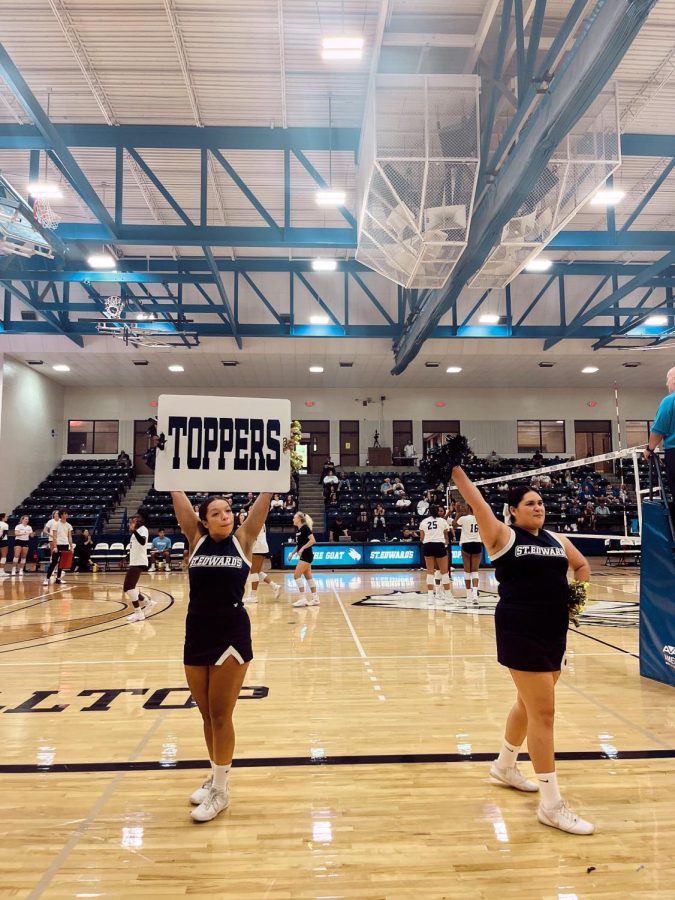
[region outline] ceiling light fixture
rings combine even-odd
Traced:
[[[540,272],[544,272],[550,269],[553,263],[550,259],[543,257],[538,257],[531,260],[525,267],[525,271],[535,273]]]
[[[339,35],[341,36],[327,37],[323,38],[322,43],[322,57],[324,61],[335,60],[360,60],[363,54],[364,38],[360,36],[353,36]]]
[[[173,364],[168,366],[168,370],[175,373],[184,372],[184,368],[182,365],[178,364]]]
[[[318,206],[332,208],[336,208],[345,205],[346,195],[344,191],[327,189],[325,190],[320,190],[315,193],[315,200]]]
[[[325,369],[321,366],[315,365],[309,367],[309,372],[312,373],[323,373]]]
[[[87,261],[89,266],[94,269],[115,269],[117,264],[115,257],[108,253],[96,253],[90,255]]]
[[[329,317],[322,315],[312,315],[309,320],[310,324],[317,325],[325,325],[329,324]]]
[[[593,374],[598,372],[599,371],[598,367],[592,366],[586,366],[581,370],[583,374]]]
[[[63,193],[58,185],[44,181],[38,181],[28,184],[28,194],[35,199],[59,199],[63,197]]]
[[[312,260],[311,266],[313,271],[320,272],[337,271],[337,260],[324,258],[316,258]]]
[[[614,206],[621,202],[626,196],[624,191],[617,189],[604,189],[597,192],[590,201],[591,205],[596,206]]]
[[[451,374],[457,374],[461,372],[462,372],[462,367],[454,366],[450,366],[446,368],[446,373]]]
[[[645,320],[645,324],[649,326],[664,326],[668,324],[668,317],[661,315],[652,315]]]
[[[480,323],[485,324],[498,324],[501,317],[497,314],[484,314],[479,317]]]
[[[64,364],[58,364],[52,366],[52,369],[57,372],[68,372],[70,371],[70,367]]]

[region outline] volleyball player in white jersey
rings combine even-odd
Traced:
[[[262,571],[265,558],[269,555],[269,549],[266,534],[266,526],[264,525],[257,536],[251,552],[252,554],[252,563],[250,577],[250,587],[249,592],[244,598],[244,602],[257,603],[257,593],[260,582],[268,583],[272,589],[275,599],[277,599],[281,591],[281,586],[270,579],[268,574]]]
[[[438,506],[432,505],[429,510],[430,515],[421,521],[419,526],[422,548],[426,569],[427,596],[431,603],[434,599],[435,571],[437,567],[441,574],[441,587],[435,598],[442,602],[453,600],[449,571],[448,544],[449,526],[446,519],[441,516]]]
[[[0,564],[2,577],[10,577],[10,573],[6,572],[5,568],[8,550],[8,533],[9,527],[6,521],[6,513],[0,513]]]
[[[63,576],[62,553],[73,550],[72,527],[68,521],[69,511],[64,509],[60,511],[58,519],[55,526],[50,533],[50,541],[51,559],[49,568],[42,585],[48,585],[55,570],[58,571],[54,582],[61,585]]]
[[[148,569],[148,552],[149,532],[146,526],[144,515],[139,512],[129,521],[130,539],[130,547],[129,562],[123,586],[123,590],[126,596],[132,603],[134,610],[126,619],[130,622],[139,622],[145,619],[144,609],[154,606],[155,602],[145,595],[141,594],[137,587],[141,574]],[[142,599],[144,603],[144,608],[140,606]]]
[[[17,575],[17,567],[19,577],[23,577],[27,557],[30,538],[34,536],[33,530],[29,524],[29,516],[23,515],[15,528],[14,553],[12,575]]]
[[[456,518],[453,525],[461,529],[460,538],[460,545],[465,575],[466,597],[466,604],[476,607],[479,605],[479,570],[483,547],[476,518],[471,507],[467,504],[468,512]]]

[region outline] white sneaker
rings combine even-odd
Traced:
[[[281,591],[281,586],[278,584],[274,582],[270,582],[270,586],[272,590],[274,597],[274,599],[278,599],[280,595]]]
[[[302,607],[306,607],[310,605],[304,594],[298,599],[291,606],[297,608]]]
[[[307,606],[316,606],[320,605],[320,602],[318,594],[310,594],[310,595]]]
[[[62,571],[61,575],[59,576],[62,582],[66,580],[66,573]]]
[[[127,616],[127,621],[132,622],[137,622],[145,620],[145,615],[142,609],[138,608],[140,609],[135,610],[131,615]]]
[[[153,566],[148,569],[148,574],[151,574],[156,572],[157,571],[155,567]]]
[[[203,784],[202,786],[194,791],[190,798],[190,803],[196,806],[200,805],[207,799],[212,787],[213,778],[212,774]]]
[[[244,597],[243,600],[244,603],[256,603],[258,602],[257,593],[256,591],[256,593],[252,593]]]
[[[44,587],[45,586],[48,586],[50,582],[49,583],[49,578],[45,578],[42,583]]]
[[[18,577],[23,577],[24,575],[24,571],[22,568],[18,573]]]
[[[157,604],[157,601],[147,595],[144,595],[145,602],[143,608],[145,610],[151,611]]]
[[[11,574],[13,576],[14,576],[18,573],[17,572],[16,568],[13,568]]]
[[[490,776],[504,784],[520,791],[529,792],[536,792],[540,789],[537,783],[524,777],[516,765],[509,767],[500,767],[495,760],[490,767]]]
[[[550,809],[546,809],[540,804],[538,808],[537,816],[540,823],[547,825],[572,834],[583,835],[589,835],[594,833],[594,825],[586,821],[575,814],[567,807],[562,799],[558,805]]]
[[[216,790],[215,788],[211,787],[205,800],[191,812],[192,819],[197,822],[203,822],[210,821],[229,806],[229,792]]]

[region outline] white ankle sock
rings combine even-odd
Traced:
[[[561,797],[557,781],[557,775],[555,771],[551,773],[537,773],[537,778],[540,790],[540,799],[541,805],[545,808],[550,809],[558,805],[561,801]]]
[[[516,764],[520,748],[520,747],[511,744],[504,739],[498,757],[496,761],[496,765],[501,768],[510,768]]]
[[[232,764],[222,765],[218,765],[212,762],[213,780],[213,788],[223,792],[227,790],[228,775]]]
[[[426,578],[427,592],[432,593],[434,592],[435,580],[434,575],[427,574]]]

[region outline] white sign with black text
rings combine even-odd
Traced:
[[[282,450],[290,432],[291,404],[289,400],[253,398],[179,395],[161,395],[158,400],[158,433],[166,438],[164,450],[157,449],[155,476],[155,489],[162,491],[177,490],[195,492],[287,492],[290,484],[290,456]]]

